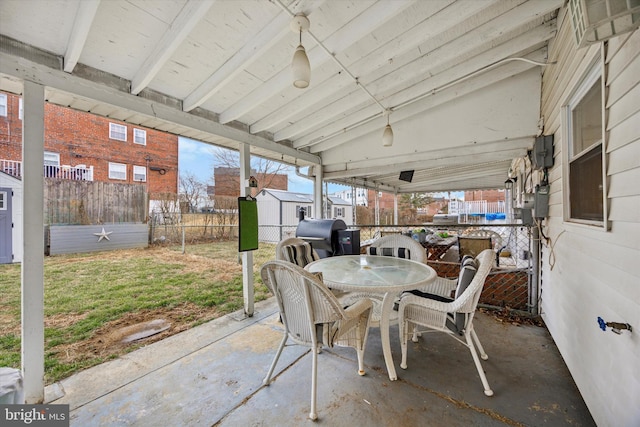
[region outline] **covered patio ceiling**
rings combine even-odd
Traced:
[[[503,186],[512,159],[526,154],[539,130],[540,82],[549,42],[556,34],[556,17],[565,0],[181,0],[1,0],[0,5],[0,89],[21,94],[24,79],[44,85],[49,102],[235,149],[242,143],[251,144],[251,153],[303,167],[322,164],[323,179],[399,193],[494,188]],[[300,36],[289,28],[294,14],[303,13],[310,19],[310,30],[301,34],[311,65],[311,84],[304,90],[292,86],[291,60]],[[394,134],[393,146],[382,146],[382,134],[388,115]],[[411,182],[399,180],[399,171],[415,170]]]

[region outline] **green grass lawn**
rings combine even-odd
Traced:
[[[142,344],[124,345],[115,340],[113,332],[121,327],[160,317],[168,319],[173,326],[168,331],[146,340],[143,344],[157,340],[242,308],[243,303],[241,267],[237,251],[237,241],[187,246],[183,255],[180,247],[166,247],[46,257],[44,271],[45,295],[45,378],[47,383],[52,383],[81,370],[119,356],[136,348]],[[20,368],[21,265],[0,265],[0,366]],[[259,250],[254,252],[255,301],[265,300],[270,294],[259,278],[259,268],[265,262],[274,258],[275,245],[261,244]]]

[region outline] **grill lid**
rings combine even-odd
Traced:
[[[316,251],[326,251],[332,254],[338,253],[339,249],[337,231],[347,229],[346,223],[342,220],[336,219],[305,219],[299,222],[296,232],[296,237],[300,238],[309,242]]]

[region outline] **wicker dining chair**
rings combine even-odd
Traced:
[[[400,300],[398,312],[399,320],[399,331],[402,354],[401,369],[407,369],[407,342],[411,336],[414,342],[420,333],[431,332],[442,332],[457,340],[469,349],[484,388],[484,393],[488,396],[492,396],[493,392],[490,387],[478,356],[478,351],[483,361],[488,359],[473,326],[474,314],[486,279],[494,263],[495,256],[493,250],[488,249],[481,252],[476,259],[477,267],[469,263],[463,266],[458,280],[437,280],[428,290],[435,297],[424,297],[415,295],[411,293],[404,293]],[[455,290],[455,298],[450,297]]]
[[[409,259],[423,263],[427,262],[426,250],[420,243],[408,236],[397,234],[389,234],[376,239],[367,249],[367,255],[386,256],[391,256]],[[372,315],[371,326],[378,327],[380,323],[383,295],[378,293],[356,292],[349,292],[342,296],[340,300],[347,305],[355,302],[361,299],[366,298],[373,301],[373,311]],[[397,320],[397,317],[392,317],[392,321]]]
[[[492,230],[482,229],[476,229],[468,232],[459,238],[459,248],[460,260],[463,256],[468,255],[477,256],[482,250],[492,248],[496,254],[496,265],[499,265],[500,252],[505,248],[502,244],[502,237],[496,232]]]
[[[295,237],[282,239],[276,246],[276,260],[284,260],[295,264],[301,267],[307,266],[305,265],[320,258],[317,252],[312,248],[311,244],[302,239]]]
[[[284,334],[268,372],[262,383],[269,385],[275,367],[288,339],[290,339],[297,344],[310,347],[312,351],[311,406],[309,418],[313,420],[317,419],[316,404],[317,376],[317,359],[319,350],[324,346],[331,347],[335,345],[352,347],[356,349],[359,375],[364,375],[364,354],[368,333],[372,304],[371,300],[363,299],[345,309],[342,305],[320,279],[293,263],[275,260],[265,263],[261,269],[262,280],[276,298],[284,327]]]

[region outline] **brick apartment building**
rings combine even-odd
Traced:
[[[501,202],[505,202],[505,193],[504,189],[494,189],[490,190],[484,190],[464,191],[464,201],[485,201],[489,203]]]
[[[44,171],[45,177],[146,185],[148,193],[178,193],[178,137],[172,134],[129,124],[124,122],[47,103],[45,107],[45,121],[44,125],[45,141]],[[0,170],[15,176],[21,176],[22,145],[22,101],[20,97],[12,94],[0,92]]]
[[[214,178],[215,182],[214,191],[214,196],[238,197],[240,193],[240,172],[239,168],[217,167],[214,170]],[[284,174],[268,174],[252,171],[251,175],[257,179],[258,183],[258,189],[252,189],[254,197],[259,190],[265,188],[279,190],[288,191],[288,175]]]

